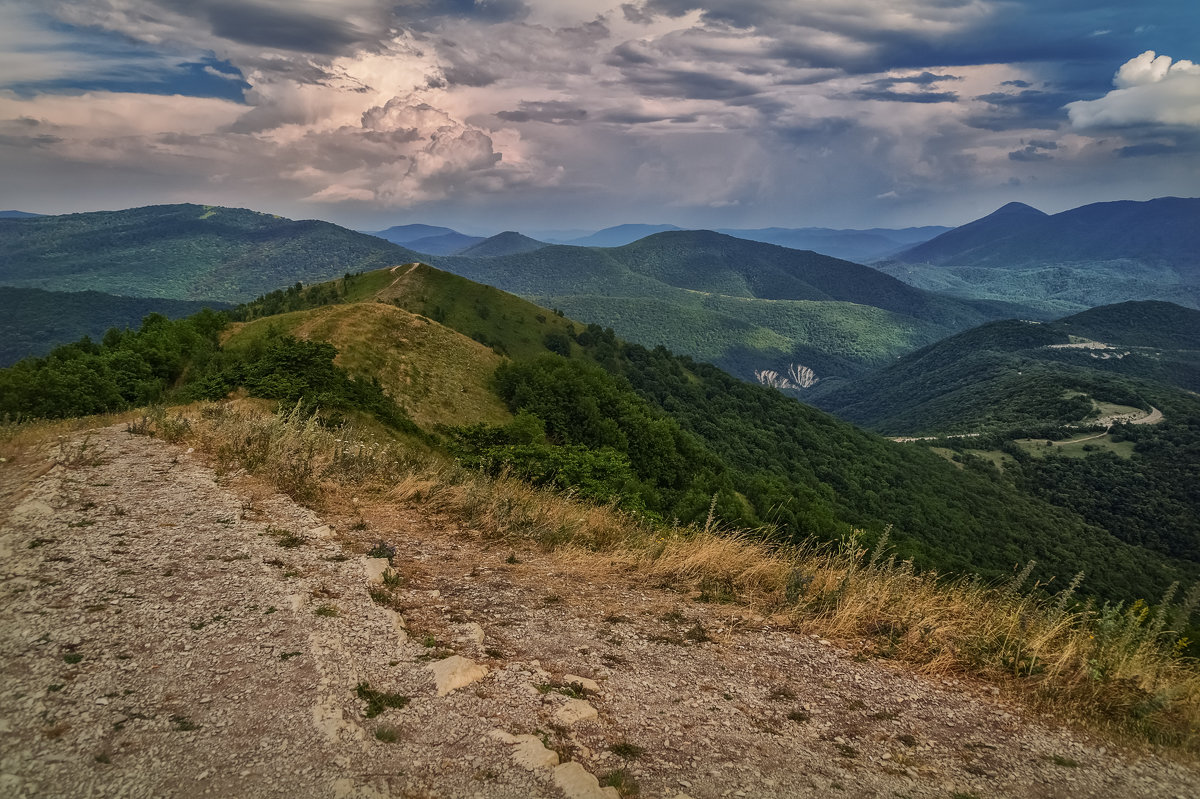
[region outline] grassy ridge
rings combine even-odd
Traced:
[[[307,311],[296,311],[235,326],[222,341],[226,350],[236,354],[247,350],[275,334],[329,342],[337,348],[335,363],[354,376],[378,378],[387,394],[396,399],[412,420],[427,430],[441,424],[458,424],[464,419],[500,424],[510,421],[512,416],[487,385],[487,380],[503,359],[489,348],[420,317],[388,304],[365,303],[327,306]]]
[[[404,266],[340,280],[331,294],[316,286],[297,295],[319,302],[382,301],[437,319],[462,333],[484,340],[522,364],[547,355],[547,340],[568,345],[560,350],[600,365],[624,379],[639,396],[698,440],[721,466],[714,470],[697,466],[692,484],[685,486],[656,485],[648,495],[648,505],[691,522],[703,516],[714,493],[719,516],[740,527],[772,525],[785,537],[837,538],[855,526],[876,535],[890,523],[898,551],[925,566],[953,572],[978,571],[998,577],[1030,557],[1040,561],[1037,577],[1063,579],[1083,566],[1089,572],[1085,590],[1109,596],[1132,596],[1148,585],[1160,591],[1174,579],[1194,574],[1195,564],[1145,552],[1118,540],[1102,527],[1085,523],[1076,513],[1034,498],[998,472],[976,466],[963,471],[930,451],[886,442],[775,392],[742,383],[706,365],[624,343],[595,326],[586,329],[516,297],[426,266]],[[991,338],[1015,347],[1065,341],[1067,335],[1042,325],[998,323],[987,328]],[[583,436],[579,424],[562,426],[560,443],[598,447],[615,439]],[[555,408],[509,397],[508,410],[553,415]],[[943,358],[947,365],[957,364],[970,350],[962,341]],[[563,397],[558,407],[573,411],[581,399]],[[570,383],[570,377],[560,374],[546,385]]]

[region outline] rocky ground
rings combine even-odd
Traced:
[[[261,797],[616,797],[619,790],[645,797],[1191,797],[1200,793],[1200,772],[1193,766],[1092,738],[1026,712],[985,686],[931,681],[881,661],[862,661],[838,645],[774,627],[738,606],[706,603],[589,559],[513,549],[412,510],[364,511],[361,517],[323,518],[242,478],[217,478],[199,454],[116,427],[62,439],[0,466],[0,679],[0,795],[7,797]],[[377,540],[396,548],[390,567],[383,548],[365,555]]]

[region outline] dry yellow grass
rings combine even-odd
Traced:
[[[1065,597],[1021,592],[1016,585],[991,586],[969,577],[947,579],[889,559],[883,548],[867,553],[854,536],[836,544],[773,545],[747,531],[653,525],[608,507],[598,507],[503,476],[494,479],[462,468],[446,457],[419,446],[373,439],[348,428],[328,429],[297,413],[269,414],[257,403],[241,401],[193,406],[178,414],[159,413],[138,420],[150,432],[185,441],[212,455],[218,470],[246,469],[305,503],[337,505],[349,494],[371,505],[419,505],[485,537],[527,542],[559,553],[565,567],[602,573],[637,573],[652,583],[695,592],[699,601],[739,602],[794,626],[797,630],[840,639],[867,655],[892,659],[926,674],[980,677],[1002,685],[1010,695],[1069,718],[1194,752],[1200,743],[1200,670],[1194,660],[1176,656],[1168,616],[1143,604],[1070,611]],[[7,448],[33,432],[0,439]]]

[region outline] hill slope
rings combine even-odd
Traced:
[[[625,245],[654,234],[669,231],[680,231],[679,227],[668,224],[657,225],[641,224],[623,224],[601,230],[587,236],[577,238],[565,243],[575,246],[592,247],[616,247]]]
[[[1200,572],[1195,563],[1142,553],[1099,527],[1084,525],[1069,512],[1017,490],[1002,474],[982,469],[961,470],[931,451],[888,442],[774,391],[734,380],[713,367],[624,343],[594,325],[583,331],[569,320],[497,290],[427,266],[417,265],[356,276],[332,293],[317,286],[305,291],[319,302],[367,302],[374,319],[381,301],[441,322],[514,358],[497,384],[489,383],[481,367],[466,367],[441,383],[497,391],[510,413],[530,413],[544,420],[546,435],[560,446],[615,447],[627,455],[643,487],[635,489],[653,511],[688,521],[703,519],[715,495],[717,517],[737,526],[771,525],[786,539],[800,536],[835,537],[853,526],[875,531],[890,523],[900,552],[947,571],[979,570],[996,575],[1031,557],[1042,563],[1046,574],[1089,570],[1089,590],[1123,595],[1141,580],[1159,586],[1176,569]],[[318,309],[287,317],[269,317],[253,323],[262,331],[276,324],[311,336],[329,329],[324,313],[351,320],[353,316],[339,306],[335,312]],[[374,370],[393,356],[355,356],[368,376],[377,376],[416,417],[422,412],[404,394],[405,386]],[[396,338],[371,334],[358,343],[338,345],[368,351]],[[449,415],[464,423],[471,421],[467,406],[448,398]],[[647,433],[659,413],[673,433]],[[618,382],[584,368],[588,361],[602,365]],[[547,350],[572,354],[572,360],[543,361]],[[626,380],[637,396],[619,387]],[[651,408],[628,415],[644,402]]]
[[[986,319],[1012,314],[1013,310],[955,300],[918,290],[860,264],[706,231],[663,232],[617,248],[550,246],[517,256],[487,259],[437,258],[440,267],[536,300],[542,305],[561,308],[575,318],[612,327],[621,335],[649,346],[663,345],[675,351],[710,361],[751,381],[759,369],[785,372],[796,363],[815,369],[819,377],[853,374]]]
[[[484,237],[469,236],[455,232],[446,234],[417,239],[404,244],[409,248],[418,252],[434,255],[443,255],[454,254],[485,241]]]
[[[63,291],[93,290],[125,296],[241,302],[295,281],[320,282],[340,275],[414,260],[417,254],[396,245],[321,221],[294,221],[246,210],[183,204],[28,219],[0,220],[0,285]]]
[[[1129,300],[1160,299],[1200,308],[1200,268],[1194,256],[1200,246],[1200,198],[1167,198],[1139,202],[1123,201],[1091,204],[1050,216],[1019,203],[1011,203],[996,212],[898,254],[878,268],[913,284],[960,295],[1030,303],[1066,311]]]
[[[20,500],[0,529],[9,553],[0,563],[0,576],[13,593],[0,607],[0,673],[9,689],[0,696],[7,787],[13,796],[190,794],[198,782],[219,796],[429,795],[561,799],[564,781],[604,778],[648,796],[675,796],[684,777],[689,795],[711,797],[740,792],[763,799],[829,796],[845,784],[876,795],[910,794],[914,780],[903,768],[917,744],[921,780],[931,795],[1002,790],[1011,799],[1080,794],[1156,799],[1185,795],[1198,778],[1196,766],[1065,727],[1021,704],[1021,678],[996,674],[963,685],[926,676],[892,652],[886,630],[864,640],[837,625],[848,616],[805,609],[783,623],[760,606],[700,602],[694,576],[664,585],[660,571],[681,557],[631,563],[622,549],[541,548],[515,530],[445,510],[445,491],[411,492],[433,482],[420,466],[394,474],[383,492],[341,471],[317,511],[279,494],[279,469],[232,481],[201,458],[232,442],[217,426],[239,412],[266,430],[271,422],[221,404],[190,416],[196,434],[179,443],[129,434],[123,424],[59,437],[41,430],[0,473],[0,493]],[[395,549],[389,582],[368,578],[388,562],[367,552],[379,541]],[[104,454],[63,469],[54,454],[83,446]],[[695,701],[682,701],[674,683],[689,687]],[[311,435],[332,448],[333,430]],[[638,760],[622,765],[612,750]]]
[[[1012,320],[989,323],[928,346],[871,375],[843,383],[821,386],[809,396],[812,401],[850,421],[894,434],[978,432],[987,429],[1083,423],[1102,415],[1096,408],[1105,404],[1147,408],[1178,392],[1167,387],[1200,391],[1200,312],[1164,302],[1145,301],[1101,307],[1045,325]],[[1162,387],[1155,389],[1142,381],[1152,381]]]
[[[405,245],[421,239],[453,235],[463,235],[450,228],[423,224],[406,224],[393,226],[381,231],[365,231],[368,233],[396,244]]]

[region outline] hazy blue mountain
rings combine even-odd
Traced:
[[[482,240],[459,251],[455,254],[465,257],[476,258],[488,258],[523,254],[543,248],[546,244],[513,231],[507,231]]]
[[[618,247],[631,243],[647,236],[667,231],[680,231],[679,227],[667,224],[656,225],[640,224],[623,224],[617,226],[606,228],[587,236],[565,242],[574,246],[595,247]]]
[[[324,281],[336,276],[420,260],[417,253],[378,238],[315,220],[296,221],[243,209],[183,204],[0,221],[0,285],[61,291],[93,290],[123,296],[234,302],[248,300],[282,285]]]
[[[446,255],[455,254],[484,241],[485,237],[470,236],[455,232],[418,239],[403,243],[407,247],[415,251],[432,255]]]
[[[422,224],[408,224],[404,225],[393,226],[381,231],[365,231],[366,233],[379,237],[396,244],[406,245],[414,241],[453,234],[458,234],[455,230],[445,227]]]
[[[591,235],[596,231],[589,229],[556,229],[544,230],[535,229],[526,231],[526,234],[537,240],[552,244],[565,244]]]
[[[19,219],[34,218],[44,216],[40,214],[33,213],[16,210],[5,210],[0,212],[0,219]]]
[[[92,291],[76,292],[52,292],[35,289],[0,287],[0,366],[8,366],[24,357],[44,355],[58,345],[76,341],[87,335],[97,340],[110,328],[137,328],[145,316],[155,312],[173,319],[188,316],[206,307],[221,309],[230,307],[221,303],[183,301],[165,299],[121,297]]]
[[[940,225],[900,229],[873,228],[864,230],[846,229],[813,228],[721,229],[717,231],[735,237],[797,249],[808,250],[835,257],[862,263],[866,263],[895,254],[916,244],[933,238],[952,229]]]
[[[913,285],[960,296],[1008,300],[1064,312],[1130,300],[1163,300],[1200,309],[1200,261],[1195,257],[1200,248],[1200,198],[1163,198],[1142,202],[1123,201],[1091,204],[1050,216],[1020,203],[1010,203],[992,214],[899,253],[876,267]]]
[[[925,262],[935,264],[954,262],[980,266],[982,260],[990,258],[995,261],[993,249],[999,245],[1004,246],[1027,235],[1050,217],[1040,210],[1019,202],[1010,202],[987,216],[943,233],[896,255],[896,259],[908,263]],[[1006,260],[1001,260],[1001,265],[1016,266]]]

